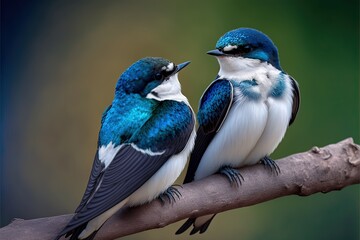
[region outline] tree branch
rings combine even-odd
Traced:
[[[142,206],[125,210],[116,214],[107,221],[98,233],[96,239],[110,240],[119,237],[151,229],[164,227],[179,220],[211,213],[217,213],[232,209],[253,205],[287,195],[296,195],[305,196],[320,192],[324,193],[335,190],[339,190],[347,186],[360,183],[360,146],[353,143],[353,139],[349,138],[338,143],[321,148],[315,147],[308,151],[283,158],[277,161],[282,173],[277,176],[260,165],[243,168],[241,172],[245,180],[238,190],[231,186],[226,178],[220,175],[214,175],[202,180],[184,185],[180,190],[182,198],[173,204],[163,204],[158,200]],[[53,239],[71,218],[72,214],[28,220],[16,219],[10,224],[0,230],[1,239],[16,239],[20,240]]]

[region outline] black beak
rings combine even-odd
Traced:
[[[174,73],[177,73],[184,68],[189,64],[190,64],[190,61],[187,61],[183,63],[177,65]]]
[[[211,50],[206,53],[213,56],[222,56],[227,55],[221,51],[217,49],[213,50]]]

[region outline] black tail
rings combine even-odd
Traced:
[[[182,233],[186,231],[188,228],[192,226],[196,219],[197,218],[189,218],[176,232],[175,234],[177,235]]]
[[[189,227],[193,226],[193,228],[190,233],[190,235],[196,234],[198,232],[201,234],[205,232],[208,228],[211,222],[215,216],[215,213],[211,218],[202,225],[197,227],[194,225],[196,218],[190,218],[179,228],[175,234],[177,235],[182,233],[186,231]]]
[[[202,225],[198,227],[195,227],[194,225],[194,227],[190,233],[190,235],[192,235],[198,232],[201,234],[205,232],[208,228],[211,222],[215,216],[215,213],[211,218]]]
[[[66,239],[67,238],[70,236],[70,239],[68,240],[76,240],[80,239],[78,238],[82,231],[86,228],[87,224],[88,223],[85,223],[76,228],[67,232],[65,228],[56,238],[55,239],[55,240],[59,240],[64,234]],[[93,240],[97,232],[98,231],[94,231],[91,235],[84,239],[85,240]]]

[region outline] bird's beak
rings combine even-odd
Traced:
[[[184,68],[189,64],[190,64],[190,61],[187,61],[183,63],[177,65],[176,68],[175,73],[177,73]]]
[[[217,49],[213,50],[211,50],[206,53],[213,56],[222,56],[227,55],[221,51]]]

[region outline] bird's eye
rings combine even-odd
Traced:
[[[155,75],[155,79],[158,80],[162,80],[163,79],[163,75],[160,73],[158,73]]]
[[[252,51],[252,47],[249,45],[245,45],[240,48],[243,53],[248,53]]]

